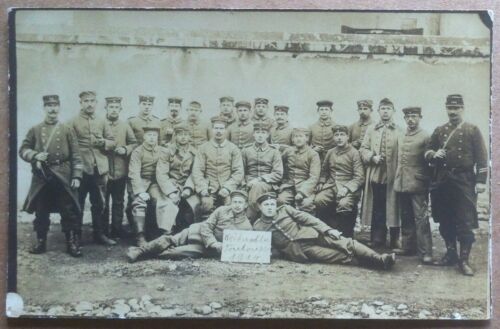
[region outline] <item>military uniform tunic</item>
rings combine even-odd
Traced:
[[[289,123],[286,123],[286,124],[282,126],[278,125],[272,128],[270,136],[271,144],[277,144],[281,145],[292,146],[292,133],[293,129],[294,128],[290,127]]]
[[[358,149],[360,148],[368,127],[373,124],[374,124],[374,121],[370,118],[367,122],[360,120],[354,123],[350,126],[349,127],[349,141],[354,148]]]
[[[316,146],[320,146],[324,149],[320,152],[319,151],[320,159],[323,160],[325,153],[336,145],[333,138],[334,135],[332,129],[336,124],[335,122],[330,119],[325,121],[319,120],[310,127],[311,135],[310,140],[310,144],[313,148]]]
[[[171,141],[174,134],[174,127],[179,124],[183,122],[183,121],[180,117],[174,118],[170,116],[161,120],[160,143],[161,145],[165,145]]]
[[[142,145],[144,132],[143,129],[144,127],[159,126],[161,127],[161,123],[160,119],[153,115],[147,116],[142,115],[138,115],[138,116],[131,117],[128,119],[128,123],[131,127],[138,143]]]
[[[486,146],[478,126],[465,122],[455,126],[450,122],[435,129],[431,137],[429,150],[425,154],[426,158],[435,169],[431,192],[433,220],[440,223],[440,232],[444,239],[451,242],[456,239],[464,243],[472,243],[475,239],[472,229],[477,227],[477,196],[475,189],[475,183],[486,183],[488,170],[488,158]],[[434,153],[441,148],[446,148],[446,159],[434,159]]]
[[[234,144],[241,150],[252,145],[254,141],[254,137],[253,135],[254,131],[253,124],[249,119],[245,122],[239,121],[228,128],[228,139]]]
[[[199,121],[195,122],[187,120],[187,124],[191,138],[191,145],[192,145],[196,148],[197,148],[201,145],[209,140],[211,136],[211,125],[208,123]]]

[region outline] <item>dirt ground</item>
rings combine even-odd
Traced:
[[[126,263],[125,254],[128,242],[123,240],[118,246],[107,248],[91,243],[90,227],[85,226],[83,258],[75,259],[64,253],[64,238],[58,224],[52,225],[46,255],[31,255],[27,251],[34,238],[31,225],[24,222],[18,224],[18,292],[24,300],[26,315],[63,316],[80,315],[103,317],[253,317],[394,318],[423,318],[482,319],[488,316],[488,222],[481,222],[472,254],[473,264],[477,271],[475,277],[466,277],[459,274],[456,268],[445,268],[420,265],[417,257],[399,257],[393,271],[384,272],[353,266],[314,264],[299,264],[276,259],[267,265],[223,263],[214,259],[187,260],[181,261],[150,260],[132,264]],[[436,259],[443,254],[443,244],[434,226],[434,246]],[[357,237],[363,240],[367,232],[360,232]]]

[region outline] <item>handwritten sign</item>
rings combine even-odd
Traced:
[[[270,263],[271,247],[271,232],[257,231],[233,230],[224,230],[223,235],[223,242],[221,257],[221,261],[226,262],[257,263]]]

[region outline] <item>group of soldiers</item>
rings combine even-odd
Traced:
[[[355,261],[378,268],[391,269],[396,255],[418,255],[424,265],[458,266],[464,275],[474,275],[468,260],[474,237],[473,229],[477,227],[477,194],[486,190],[488,156],[484,140],[478,128],[463,120],[464,107],[463,96],[456,94],[447,96],[445,106],[450,121],[434,130],[432,136],[419,127],[423,112],[419,106],[402,108],[407,129],[400,128],[393,120],[396,109],[388,98],[381,99],[377,109],[379,118],[375,118],[372,100],[357,101],[359,120],[349,126],[336,124],[333,119],[333,102],[326,100],[316,102],[318,120],[310,127],[291,127],[288,118],[289,106],[274,105],[274,117],[269,114],[269,99],[257,97],[254,102],[238,101],[229,96],[220,98],[220,111],[209,123],[202,120],[202,105],[196,101],[188,103],[186,120],[181,119],[182,98],[169,97],[167,117],[161,120],[153,115],[154,96],[139,96],[139,114],[125,121],[120,118],[122,106],[120,97],[105,97],[105,119],[96,114],[97,100],[95,92],[80,92],[80,113],[68,123],[59,123],[60,100],[57,95],[43,96],[45,120],[30,129],[19,150],[20,157],[33,165],[33,179],[23,210],[35,214],[34,227],[37,238],[30,252],[37,254],[45,252],[51,212],[59,212],[69,255],[80,257],[83,209],[89,194],[94,241],[104,245],[113,245],[126,235],[123,223],[125,213],[137,245],[129,248],[126,255],[131,262],[150,257],[173,259],[221,254],[223,229],[271,231],[273,255],[300,262],[351,263]],[[433,259],[428,207],[429,193],[434,218],[446,245],[446,254],[439,260]],[[361,224],[371,226],[369,248],[353,238],[359,203],[361,203]],[[379,253],[373,250],[391,248],[391,253]]]

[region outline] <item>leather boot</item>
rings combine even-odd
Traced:
[[[453,241],[445,240],[445,242],[447,250],[444,256],[439,260],[433,263],[434,265],[439,266],[453,266],[457,264],[458,262],[458,256],[457,252],[456,241]]]
[[[137,247],[141,247],[147,243],[144,232],[145,228],[145,220],[146,220],[145,216],[142,216],[134,215],[134,223],[136,234],[136,245]]]
[[[400,228],[398,227],[393,227],[389,228],[390,241],[389,246],[390,249],[396,249],[394,250],[400,249],[398,250],[402,249],[402,247],[400,239]]]
[[[362,263],[374,268],[379,269],[386,270],[390,270],[395,263],[395,253],[387,254],[388,253],[380,254],[368,247],[361,243],[357,241],[353,240],[353,248],[354,254],[358,260]]]
[[[66,240],[67,250],[68,254],[72,256],[73,257],[81,257],[82,255],[81,251],[79,235],[77,234],[73,231],[69,231],[66,235]]]
[[[469,257],[471,249],[472,244],[470,243],[460,243],[460,252],[459,267],[462,273],[463,274],[467,276],[472,276],[474,275],[474,271],[472,267],[470,266],[469,261]]]
[[[97,232],[94,237],[94,241],[99,244],[107,246],[113,246],[117,244],[117,242],[116,241],[109,238],[103,233],[101,232]]]
[[[29,248],[29,253],[34,254],[42,254],[46,252],[46,246],[47,234],[41,233],[37,233],[37,239],[30,249]]]
[[[141,247],[130,247],[127,252],[127,258],[130,263],[134,263],[138,260],[143,259],[149,256],[150,257],[160,253],[165,250],[173,244],[169,235],[162,235],[156,239],[149,242],[144,243]]]

